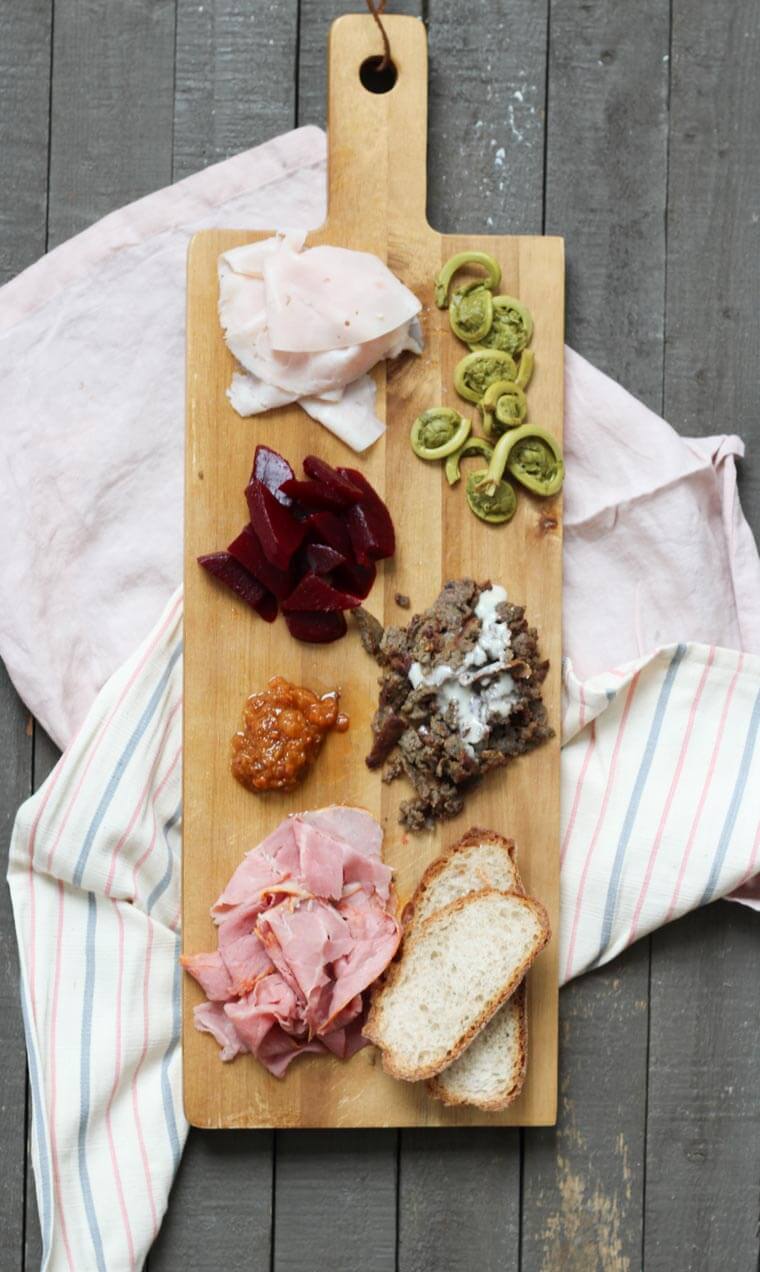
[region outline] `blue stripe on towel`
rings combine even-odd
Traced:
[[[679,666],[686,652],[686,644],[679,644],[674,652],[660,691],[646,744],[624,820],[616,850],[608,888],[600,939],[600,946],[592,967],[605,951],[609,943],[618,899],[624,861],[630,838],[658,743],[668,703]]]
[[[84,840],[73,875],[73,883],[77,886],[81,885],[84,870],[97,832],[130,760],[149,725],[160,703],[175,665],[182,653],[182,641],[173,652],[134,731],[116,765],[106,786]]]
[[[760,690],[755,701],[745,742],[742,757],[728,810],[722,829],[706,886],[698,904],[703,906],[713,899],[717,888],[720,873],[734,829],[739,810],[746,786],[760,725]]]
[[[167,862],[164,874],[155,886],[148,898],[146,905],[146,913],[151,916],[154,906],[167,889],[171,881],[174,867],[174,854],[169,837],[170,832],[174,829],[181,820],[182,810],[182,804],[181,799],[175,811],[163,826],[163,836],[167,851]]]
[[[181,939],[177,936],[172,1000],[173,1004],[172,1037],[161,1062],[161,1084],[164,1113],[168,1136],[171,1148],[174,1170],[178,1167],[181,1154],[181,1147],[176,1122],[171,1088],[168,1073],[172,1058],[179,1043],[180,1029],[180,966],[179,959]]]
[[[80,1112],[78,1132],[78,1163],[80,1182],[86,1215],[99,1272],[107,1272],[101,1235],[96,1215],[87,1162],[86,1144],[90,1107],[90,1069],[95,971],[95,936],[97,921],[97,903],[94,894],[88,893],[88,914],[85,945],[85,980],[84,984],[80,1071]]]
[[[94,895],[89,892],[85,955],[85,971],[81,1039],[82,1045],[80,1069],[80,1112],[78,1134],[78,1162],[80,1182],[86,1214],[97,1262],[98,1272],[107,1272],[104,1257],[102,1238],[97,1220],[87,1162],[87,1138],[90,1110],[90,1078],[93,1006],[95,978],[95,934],[97,923],[97,903]],[[80,886],[89,854],[98,831],[128,765],[159,706],[183,647],[181,640],[174,650],[142,714],[107,783],[85,837],[73,876],[74,885]]]

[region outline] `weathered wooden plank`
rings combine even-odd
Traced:
[[[150,1253],[149,1272],[206,1272],[217,1267],[259,1270],[269,1268],[272,1209],[272,1135],[268,1132],[232,1132],[221,1134],[190,1134],[160,1233]]]
[[[553,0],[551,18],[546,187],[546,230],[567,235],[568,261],[568,343],[656,410],[661,410],[662,372],[669,34],[667,6],[653,0],[635,5],[621,5],[612,0]]]
[[[518,1267],[520,1216],[520,1131],[501,1128],[481,1128],[433,1131],[409,1130],[402,1133],[399,1169],[398,1272],[510,1272]]]
[[[51,0],[32,0],[26,5],[5,5],[0,8],[0,84],[3,88],[0,115],[0,185],[4,194],[0,204],[0,282],[4,282],[27,266],[45,249],[48,124],[50,81]],[[0,1161],[0,1230],[3,1236],[3,1266],[11,1270],[24,1265],[25,1168],[27,1101],[24,1039],[18,992],[18,963],[9,892],[4,884],[0,889],[0,1116],[3,1128],[3,1152]],[[3,863],[7,858],[7,847],[16,810],[30,792],[32,779],[32,722],[9,682],[4,668],[0,667],[0,834]]]
[[[664,217],[667,165],[668,14],[662,5],[620,6],[609,0],[568,0],[551,5],[545,224],[548,231],[565,233],[568,253],[568,342],[658,409],[661,405],[664,286]],[[642,1236],[647,1048],[649,946],[645,941],[608,968],[564,989],[561,996],[561,1101],[557,1132],[529,1132],[524,1139],[522,1261],[524,1269],[633,1269],[639,1266]]]
[[[3,194],[0,204],[0,283],[4,282],[28,265],[45,249],[48,127],[50,81],[50,52],[52,0],[29,0],[24,4],[5,4],[0,7],[0,84],[2,88],[2,109],[0,113],[0,178]]]
[[[28,1090],[27,1095],[27,1105],[29,1112],[27,1130],[26,1169],[26,1203],[24,1249],[24,1267],[29,1270],[40,1268],[42,1257],[42,1243],[31,1162],[31,1098]],[[31,769],[32,790],[37,791],[49,775],[58,759],[60,754],[57,747],[35,721],[33,728],[33,753]]]
[[[174,37],[174,5],[168,0],[140,0],[127,6],[116,6],[105,0],[57,0],[52,53],[52,83],[50,87],[50,183],[46,182],[48,235],[42,233],[34,253],[53,247],[109,211],[169,181],[171,174]],[[30,1164],[27,1152],[25,1267],[32,1268],[40,1265],[41,1245]],[[57,751],[38,727],[35,731],[34,789],[41,785],[57,759]],[[14,53],[28,78],[31,51],[25,63],[17,48]],[[42,42],[45,28],[39,24],[35,37]],[[50,69],[51,53],[49,42],[44,63]],[[45,133],[47,137],[48,102],[45,98]],[[25,6],[11,6],[21,13]]]
[[[51,129],[49,226],[51,246],[91,224],[98,217],[167,183],[171,178],[171,141],[173,114],[174,0],[133,0],[128,4],[116,4],[103,0],[57,0],[55,13]]]
[[[760,472],[757,395],[760,318],[756,301],[760,287],[760,138],[757,127],[760,98],[757,69],[760,52],[760,12],[754,0],[736,0],[714,7],[704,0],[675,0],[673,18],[672,115],[668,216],[667,321],[668,358],[665,380],[665,406],[668,418],[683,432],[701,435],[736,431],[746,438],[750,451],[742,466],[742,499],[756,533],[760,533]]]
[[[740,0],[715,8],[700,0],[675,0],[673,24],[665,372],[664,387],[666,416],[683,432],[702,434],[740,432],[750,445],[742,491],[745,508],[756,530],[760,529],[760,429],[756,408],[760,322],[756,301],[760,278],[760,149],[756,125],[760,103],[756,70],[760,47],[760,13],[751,0]],[[760,1082],[760,1027],[756,1007],[758,944],[756,916],[721,904],[689,917],[652,939],[651,1043],[644,1258],[647,1269],[757,1267],[760,1146],[757,1093]]]
[[[275,1157],[275,1215],[272,1265],[275,1272],[304,1272],[308,1269],[328,1269],[333,1272],[394,1272],[396,1242],[396,1132],[336,1131],[330,1132],[290,1131],[278,1133]]]
[[[560,1112],[556,1130],[525,1131],[523,1177],[522,1269],[526,1272],[634,1272],[640,1265],[646,1089],[649,946],[645,940],[609,966],[566,987],[560,996]]]
[[[327,85],[327,42],[331,23],[338,17],[347,12],[367,13],[365,0],[300,0],[299,41],[297,72],[297,125],[313,124],[324,128],[326,119]],[[391,6],[393,14],[405,14],[422,17],[423,0],[395,0]],[[382,53],[382,41],[378,32],[377,39],[377,53]]]
[[[9,890],[4,884],[0,890],[0,1074],[0,1116],[3,1128],[3,1152],[0,1161],[0,1230],[3,1234],[4,1264],[10,1270],[21,1266],[24,1222],[24,1175],[26,1120],[26,1071],[23,1024],[19,1004],[19,970]],[[4,668],[0,665],[0,754],[4,758],[0,768],[0,841],[3,845],[3,863],[7,858],[7,849],[16,810],[29,793],[31,780],[31,720],[11,685]]]
[[[216,3],[199,4],[196,0],[178,0],[177,21],[174,162],[174,177],[180,178],[259,143],[293,126],[295,115],[297,60],[296,56],[298,0],[267,0],[253,5],[247,0],[220,0]]]
[[[757,1010],[758,952],[758,917],[744,908],[719,902],[666,928],[653,939],[651,995],[651,1027],[644,1262],[647,1272],[664,1272],[675,1267],[686,1272],[709,1272],[717,1267],[755,1272],[758,1258],[758,1215],[760,1208],[760,1023]]]
[[[181,0],[177,12],[173,163],[175,180],[290,128],[295,121],[297,26],[296,0],[251,6],[238,0],[203,5]],[[273,1197],[272,1135],[237,1132],[221,1136],[191,1131],[163,1229],[150,1257],[150,1267],[172,1269],[181,1266],[204,1269],[222,1260],[231,1265],[259,1267],[269,1266]]]
[[[430,110],[428,173],[428,202],[431,225],[448,232],[517,233],[541,232],[542,222],[548,0],[512,0],[507,6],[500,0],[478,4],[476,13],[465,15],[458,0],[432,0],[429,6]]]

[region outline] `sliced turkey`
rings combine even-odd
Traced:
[[[246,417],[300,400],[306,412],[357,451],[365,450],[385,429],[375,412],[375,386],[366,374],[382,359],[398,357],[403,351],[421,352],[420,303],[377,256],[327,245],[303,250],[303,236],[285,234],[223,253],[219,259],[219,316],[228,346],[244,371],[235,373],[227,395],[236,412]]]

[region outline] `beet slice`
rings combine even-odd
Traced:
[[[332,547],[325,544],[307,544],[304,555],[310,570],[316,574],[325,574],[346,564],[347,560],[345,556]]]
[[[338,472],[362,490],[361,502],[353,506],[346,515],[346,522],[355,555],[360,564],[366,564],[370,559],[377,560],[392,556],[395,551],[395,531],[389,511],[383,501],[360,471],[341,467]]]
[[[362,496],[362,487],[355,483],[347,469],[336,469],[316,456],[307,456],[302,463],[308,477],[318,482],[346,507],[356,503]]]
[[[197,558],[199,564],[212,575],[228,587],[258,613],[265,621],[273,622],[277,614],[277,599],[228,552],[218,552],[201,556]]]
[[[345,509],[346,505],[345,501],[331,492],[327,487],[314,480],[299,480],[294,478],[284,481],[281,491],[308,511],[326,509],[341,512]]]
[[[392,556],[395,549],[395,536],[389,521],[370,504],[361,503],[353,506],[346,514],[346,523],[354,555],[358,564],[367,565],[374,561]]]
[[[327,612],[301,612],[289,613],[284,616],[289,631],[294,638],[309,643],[330,643],[343,637],[347,630],[347,623],[344,615],[341,611]]]
[[[353,553],[348,532],[342,520],[333,513],[326,511],[322,511],[311,514],[308,518],[308,526],[316,541],[326,544],[348,559],[352,559]]]
[[[283,613],[307,611],[322,612],[340,611],[355,608],[363,598],[336,589],[321,575],[310,573],[304,576],[282,606]]]
[[[336,588],[364,599],[368,596],[374,584],[377,572],[374,562],[364,565],[348,560],[344,565],[333,572],[331,581]]]
[[[250,481],[257,480],[261,482],[274,494],[278,501],[285,506],[290,506],[290,497],[280,491],[281,483],[294,477],[294,473],[289,463],[277,452],[263,445],[258,445],[255,452]]]
[[[296,581],[292,570],[280,570],[267,559],[260,541],[252,526],[248,524],[228,547],[227,551],[279,600],[283,600],[290,594]]]
[[[259,480],[254,478],[245,489],[252,526],[258,537],[267,559],[280,570],[287,570],[293,555],[299,547],[306,534],[306,524],[295,521],[288,510],[279,503],[273,493]]]

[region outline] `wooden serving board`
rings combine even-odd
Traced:
[[[441,466],[418,461],[409,448],[409,427],[418,413],[437,402],[463,407],[453,388],[453,367],[464,351],[433,301],[433,281],[442,263],[460,249],[484,249],[500,260],[503,290],[519,296],[534,314],[536,371],[528,392],[529,418],[562,435],[564,278],[563,243],[558,237],[440,236],[426,221],[427,44],[424,26],[413,17],[385,17],[399,78],[391,92],[373,95],[360,84],[359,67],[378,51],[378,32],[369,16],[350,15],[333,24],[329,50],[329,215],[325,226],[306,240],[375,252],[422,299],[425,352],[377,368],[378,406],[388,423],[387,435],[360,459],[294,406],[248,420],[237,417],[224,396],[234,368],[217,320],[217,257],[222,250],[266,236],[251,232],[205,231],[193,238],[188,258],[188,299],[185,602],[183,938],[185,952],[216,948],[209,908],[240,859],[288,813],[340,801],[367,807],[385,828],[384,858],[394,867],[400,900],[406,900],[426,864],[471,825],[493,828],[516,839],[524,884],[549,910],[554,937],[529,975],[529,1070],[521,1099],[502,1114],[446,1108],[429,1097],[423,1084],[403,1084],[385,1075],[374,1047],[365,1049],[346,1064],[327,1057],[303,1057],[278,1082],[249,1056],[223,1066],[213,1041],[193,1028],[192,1009],[203,995],[189,976],[184,978],[184,1091],[188,1121],[201,1127],[338,1127],[505,1124],[544,1125],[555,1122],[557,1089],[557,956],[559,917],[559,737],[489,778],[469,796],[463,816],[424,834],[408,835],[397,823],[398,803],[410,793],[404,778],[387,787],[364,764],[377,697],[378,667],[362,650],[355,629],[341,642],[321,648],[292,640],[282,619],[266,625],[197,567],[196,555],[226,547],[247,518],[243,493],[257,442],[275,446],[299,472],[301,459],[311,451],[336,464],[358,464],[388,502],[397,530],[397,556],[382,566],[367,605],[385,622],[405,623],[409,617],[393,600],[398,590],[411,596],[413,611],[429,606],[446,580],[467,575],[502,583],[540,631],[542,650],[552,660],[544,697],[557,735],[560,727],[561,593],[562,546],[561,500],[535,500],[520,490],[518,513],[508,526],[488,527],[468,512],[462,488],[448,489]],[[229,770],[230,743],[246,697],[277,673],[322,692],[339,686],[352,725],[346,734],[330,736],[309,779],[292,795],[251,796],[233,780]]]

